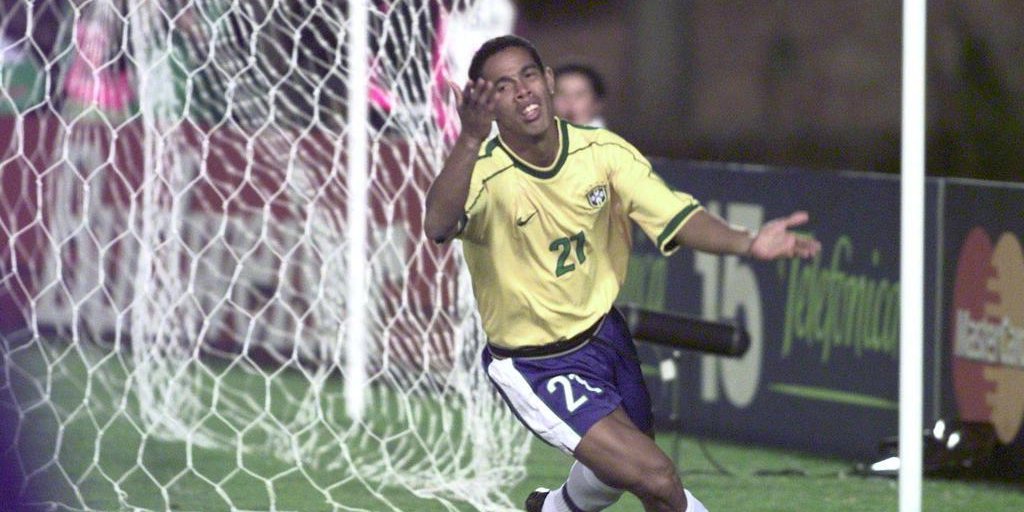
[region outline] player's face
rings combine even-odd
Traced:
[[[602,104],[594,92],[588,79],[584,76],[577,73],[568,73],[558,77],[556,81],[556,92],[554,100],[555,111],[558,116],[575,124],[588,125],[600,114]]]
[[[550,69],[542,69],[535,63],[527,50],[519,47],[511,47],[495,54],[486,61],[482,71],[483,77],[494,84],[496,104],[496,121],[503,137],[520,136],[538,138],[553,127],[553,107],[552,102],[553,78]]]

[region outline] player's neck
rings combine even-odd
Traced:
[[[547,167],[554,163],[560,151],[558,121],[553,118],[550,127],[541,134],[537,136],[501,133],[502,142],[522,160],[531,165],[542,168]]]

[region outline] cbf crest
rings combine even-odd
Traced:
[[[596,208],[600,207],[607,201],[608,195],[607,185],[601,184],[593,187],[587,194],[587,200],[590,206]]]

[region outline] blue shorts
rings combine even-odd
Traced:
[[[525,356],[519,351],[506,352],[490,347],[483,350],[482,361],[486,372],[507,404],[522,423],[545,442],[571,455],[590,427],[621,405],[636,427],[645,432],[651,430],[653,421],[650,397],[643,378],[636,348],[623,316],[613,308],[592,330],[558,353],[547,355]]]

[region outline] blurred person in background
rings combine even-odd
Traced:
[[[564,484],[556,490],[536,489],[525,502],[527,512],[594,512],[610,507],[626,490],[636,495],[648,512],[706,512],[706,508],[682,484],[671,459],[654,443],[652,406],[635,346],[623,316],[613,306],[629,264],[632,223],[637,223],[667,257],[683,246],[712,253],[740,255],[759,260],[814,256],[821,248],[815,239],[797,236],[789,229],[809,220],[805,211],[766,223],[757,233],[735,227],[705,210],[693,196],[669,188],[642,154],[626,141],[608,130],[581,127],[554,116],[555,77],[530,41],[514,36],[503,36],[485,42],[474,55],[464,89],[452,84],[462,128],[427,196],[423,230],[437,244],[460,238],[487,340],[481,358],[488,377],[520,421],[541,439],[576,459]],[[498,136],[489,136],[494,122],[498,127]]]
[[[69,118],[85,112],[95,119],[103,118],[120,120],[129,117],[137,110],[135,88],[135,80],[122,37],[113,11],[96,7],[87,16],[82,16],[75,22],[74,39],[64,82],[65,106],[63,114]]]
[[[46,78],[35,58],[33,53],[24,40],[16,41],[5,34],[0,33],[0,89],[0,115],[24,112],[43,103]]]
[[[599,73],[591,67],[583,64],[571,63],[560,66],[555,69],[555,94],[554,105],[556,115],[572,123],[580,125],[605,128],[605,122],[601,115],[604,106],[605,90],[604,83]]]

